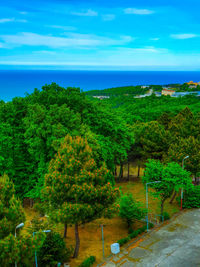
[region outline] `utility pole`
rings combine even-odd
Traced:
[[[183,196],[183,188],[181,188],[181,210],[182,210]],[[184,171],[184,160],[190,157],[188,156],[187,156],[183,158],[182,163],[182,168]]]
[[[100,227],[101,227],[102,239],[102,243],[103,255],[103,259],[105,259],[105,255],[104,246],[104,237],[103,226],[105,225],[101,224]]]

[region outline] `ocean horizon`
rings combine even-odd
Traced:
[[[107,71],[101,71],[93,70],[95,71],[62,70],[0,70],[0,100],[9,101],[18,96],[23,97],[27,93],[32,93],[35,88],[41,89],[42,86],[54,82],[65,88],[70,87],[77,87],[84,91],[99,89],[100,90],[108,88],[136,85],[163,85],[175,83],[183,83],[192,80],[196,82],[200,82],[200,71]]]

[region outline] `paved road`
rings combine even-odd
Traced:
[[[200,209],[185,211],[168,224],[163,226],[157,230],[154,230],[150,233],[140,240],[135,244],[122,251],[119,255],[112,258],[109,262],[104,265],[104,267],[114,267],[116,266],[125,267],[187,267],[200,266]]]

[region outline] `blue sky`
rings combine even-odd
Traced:
[[[62,0],[24,1],[8,0],[1,3],[0,16],[0,69],[26,68],[71,69],[95,69],[144,70],[200,70],[200,28],[199,13],[200,5],[199,0],[175,0],[150,0],[131,1],[121,0],[86,0]]]

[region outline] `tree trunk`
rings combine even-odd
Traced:
[[[79,234],[78,229],[78,224],[75,224],[75,235],[76,243],[74,252],[73,257],[73,258],[77,258],[78,256],[78,255],[80,244]]]
[[[140,165],[138,165],[138,172],[137,176],[139,179],[140,175]]]
[[[162,222],[162,218],[164,209],[164,205],[165,199],[162,199],[161,202],[161,220]]]
[[[63,238],[67,238],[67,223],[65,223],[64,226],[64,233]]]
[[[30,208],[33,208],[34,202],[34,200],[32,199],[30,199]]]
[[[175,191],[173,195],[172,196],[172,197],[169,202],[171,204],[172,204],[174,199],[175,199],[177,192]]]
[[[128,162],[128,173],[127,178],[128,176],[128,182],[129,180],[129,166],[130,168],[129,164],[129,160]]]
[[[195,177],[195,185],[198,185],[199,183],[199,178],[197,178],[196,174]]]
[[[115,178],[117,175],[117,167],[115,165]]]
[[[123,178],[123,164],[120,164],[120,168],[119,177],[119,181],[120,183],[120,179]]]

